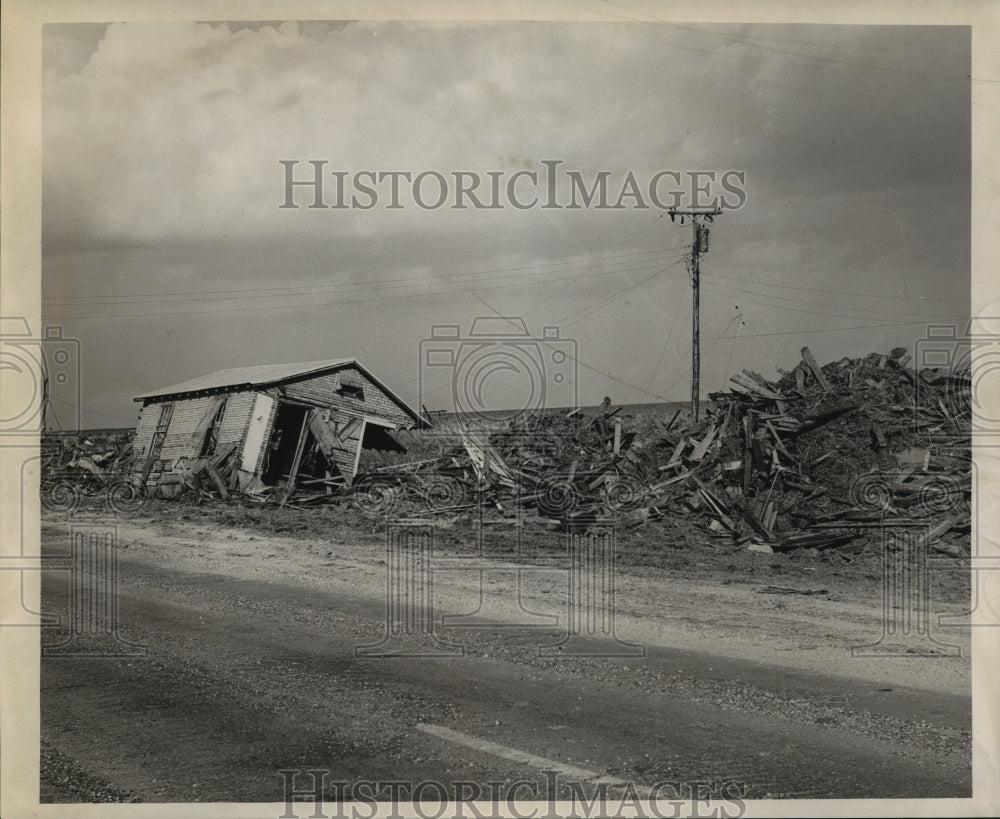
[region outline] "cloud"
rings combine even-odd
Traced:
[[[833,289],[908,297],[961,298],[968,296],[969,36],[965,28],[896,27],[680,26],[661,24],[285,22],[269,24],[200,23],[46,27],[44,38],[43,165],[43,247],[46,311],[77,329],[103,357],[117,348],[135,349],[148,374],[170,354],[170,380],[224,365],[347,354],[376,316],[393,337],[415,346],[431,321],[464,320],[485,308],[475,291],[493,305],[540,322],[585,315],[572,326],[598,369],[622,370],[640,388],[664,389],[686,335],[687,274],[670,251],[686,246],[690,235],[655,211],[390,209],[283,209],[283,160],[327,159],[329,170],[515,172],[555,158],[589,178],[602,169],[613,171],[613,191],[630,169],[643,180],[659,170],[745,170],[749,202],[716,222],[705,271],[781,283],[787,288],[705,291],[705,337],[730,333],[735,303],[749,318],[733,366],[776,343],[764,333],[875,323],[865,306],[900,315],[930,306],[905,302],[861,302],[821,291]],[[645,253],[637,264],[607,260],[574,282],[559,274],[597,260]],[[375,349],[390,379],[410,367]],[[882,341],[881,331],[850,335],[854,346]],[[842,303],[844,309],[809,311],[809,301]],[[614,387],[593,376],[596,400]],[[663,343],[670,316],[677,312],[677,330]],[[672,362],[653,372],[662,346]],[[157,341],[135,344],[137,326]],[[659,267],[668,272],[631,289]],[[705,368],[725,369],[709,355]]]

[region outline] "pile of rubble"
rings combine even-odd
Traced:
[[[709,518],[711,528],[764,550],[785,551],[801,548],[858,548],[871,536],[881,537],[886,527],[917,527],[933,548],[951,554],[961,554],[963,535],[971,526],[970,373],[925,368],[917,372],[910,368],[910,355],[900,348],[887,355],[872,354],[860,359],[843,359],[820,368],[807,348],[803,348],[801,363],[773,383],[748,370],[734,377],[730,393],[713,395],[714,413],[690,440],[690,461],[713,435],[719,440],[714,458],[672,468],[677,475],[706,469],[709,486],[700,486],[683,500],[688,508]]]
[[[203,457],[180,457],[175,463],[171,471],[159,478],[157,488],[162,493],[166,492],[168,497],[185,497],[196,502],[218,499],[229,500],[232,493],[236,491],[237,442],[233,442],[222,447],[211,455]],[[148,462],[140,476],[140,484],[145,487],[149,469]]]
[[[171,474],[182,494],[197,500],[238,497],[251,502],[276,502],[300,508],[324,504],[351,504],[372,517],[441,520],[476,514],[510,521],[530,518],[537,525],[577,532],[609,519],[621,528],[642,527],[662,521],[757,551],[788,551],[806,548],[857,551],[892,527],[913,527],[936,550],[956,556],[967,554],[971,514],[970,373],[912,367],[904,349],[819,365],[805,347],[800,362],[773,381],[747,369],[732,377],[730,391],[713,394],[704,418],[694,421],[686,408],[660,414],[629,414],[605,401],[599,408],[490,421],[439,423],[435,429],[412,433],[419,459],[371,467],[352,482],[305,481],[290,494],[252,486],[235,494],[235,443],[206,458],[180,460]],[[71,511],[84,496],[102,494],[117,511],[133,509],[144,501],[128,434],[105,439],[54,437],[42,445],[42,501],[50,510]]]
[[[116,508],[125,509],[139,500],[139,491],[129,477],[132,465],[132,433],[120,433],[115,435],[86,437],[59,434],[43,436],[40,451],[41,457],[40,500],[45,509],[58,512],[70,512],[77,508],[84,498],[100,496]]]
[[[914,372],[904,349],[819,366],[806,347],[801,362],[774,382],[747,370],[733,377],[731,391],[713,394],[707,415],[696,424],[684,410],[666,418],[625,416],[606,399],[600,409],[456,429],[436,457],[383,467],[359,476],[347,497],[369,514],[414,517],[457,515],[478,509],[533,511],[545,524],[571,530],[609,519],[627,528],[670,517],[702,528],[712,537],[739,543],[757,551],[788,551],[801,548],[855,550],[886,527],[919,526],[933,548],[951,554],[961,555],[970,521],[969,373],[927,369]]]
[[[141,506],[146,498],[145,481],[151,464],[135,464],[132,443],[132,433],[120,433],[109,436],[80,437],[63,435],[44,436],[42,445],[41,482],[41,503],[47,510],[55,512],[73,512],[87,497],[107,502],[113,511],[130,512]],[[231,443],[212,456],[204,458],[179,458],[169,476],[169,483],[177,483],[179,491],[174,496],[197,502],[219,499],[228,500],[235,488],[236,444]]]

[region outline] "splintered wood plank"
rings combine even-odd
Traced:
[[[320,411],[314,409],[310,411],[308,419],[308,426],[310,431],[319,444],[324,454],[328,456],[335,449],[339,448],[338,441],[335,434],[323,417]]]
[[[800,350],[803,361],[812,373],[823,391],[829,391],[831,386],[812,354],[808,347],[804,347]]]
[[[875,441],[877,448],[882,449],[886,448],[887,444],[887,440],[884,432],[879,425],[875,424],[872,427],[872,432],[875,438]]]
[[[784,397],[772,389],[767,388],[759,384],[747,376],[738,373],[730,377],[730,381],[740,387],[756,395],[774,400],[780,400]]]
[[[217,469],[236,449],[238,445],[238,442],[232,442],[227,444],[212,458],[211,463],[212,467]]]
[[[686,438],[682,438],[677,444],[671,456],[666,465],[659,467],[659,471],[662,471],[681,465],[682,461],[682,454],[690,440]]]
[[[742,372],[745,376],[753,381],[768,391],[774,392],[778,391],[776,385],[766,379],[758,373],[747,369],[743,369]]]
[[[754,421],[752,412],[748,412],[744,419],[744,461],[743,483],[742,488],[744,495],[748,492],[752,474],[752,453],[753,427]]]
[[[771,433],[775,441],[778,448],[783,454],[791,460],[793,460],[792,456],[785,447],[781,439],[776,430],[770,421],[766,421],[766,426]]]
[[[762,522],[765,528],[772,532],[777,513],[776,506],[774,501],[768,501],[765,506],[762,518]]]
[[[229,493],[225,485],[217,471],[209,464],[205,463],[203,467],[204,471],[209,477],[215,485],[223,499],[228,499]]]
[[[353,417],[341,425],[337,432],[337,436],[341,442],[347,441],[361,425],[363,419],[357,417]]]
[[[701,442],[700,441],[689,456],[690,460],[699,461],[704,457],[708,449],[718,430],[717,426],[713,425],[709,430]]]

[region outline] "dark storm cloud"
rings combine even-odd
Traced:
[[[338,301],[337,284],[380,286],[382,280],[407,281],[416,300],[364,302],[397,329],[398,343],[415,345],[427,324],[449,315],[463,321],[489,305],[543,321],[595,310],[571,328],[590,347],[597,369],[624,371],[637,387],[661,395],[668,382],[652,369],[661,347],[684,351],[683,310],[674,336],[662,340],[675,304],[686,297],[684,266],[616,297],[657,268],[608,263],[605,276],[582,277],[574,289],[552,272],[590,259],[663,249],[664,268],[690,236],[652,211],[353,211],[282,210],[282,159],[326,159],[333,170],[508,171],[556,158],[588,175],[603,169],[646,178],[660,169],[746,171],[747,206],[718,220],[705,273],[790,284],[807,290],[773,290],[780,295],[831,302],[831,284],[848,292],[961,299],[968,297],[969,33],[965,28],[805,26],[683,26],[622,22],[606,24],[417,24],[416,23],[114,24],[104,28],[60,26],[46,29],[44,120],[44,282],[48,313],[86,336],[96,323],[69,317],[135,312],[172,313],[146,319],[148,333],[180,322],[200,343],[169,351],[181,374],[213,368],[201,357],[209,347],[220,366],[257,361],[261,336],[276,360],[300,360],[301,343],[283,319],[295,310],[238,312],[255,300],[159,303],[156,295],[237,289],[251,295],[279,286],[325,288],[321,302],[333,323],[364,333],[356,304]],[[843,309],[805,312],[809,304],[765,298],[752,286],[739,306],[749,318],[746,333],[874,323],[873,306],[904,321],[908,310],[953,312],[955,302],[862,302],[842,297]],[[706,336],[731,333],[737,290],[705,293]],[[473,295],[475,278],[442,286],[440,276],[533,268],[537,276]],[[99,326],[108,337],[134,332],[134,322],[110,318]],[[322,336],[330,356],[355,342],[345,331]],[[848,342],[861,347],[884,341],[882,330],[850,334]],[[760,355],[764,341],[742,343],[735,357]],[[708,374],[724,381],[724,365],[707,356]],[[153,306],[122,303],[129,294],[150,294]],[[165,350],[160,337],[145,354],[153,360]],[[255,338],[244,335],[247,314],[255,317]],[[842,348],[845,336],[830,336],[829,350]],[[272,300],[276,307],[300,303],[292,297]],[[610,388],[593,377],[597,398]],[[211,318],[183,316],[212,308]]]

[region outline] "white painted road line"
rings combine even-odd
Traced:
[[[428,724],[418,724],[416,729],[430,735],[486,753],[546,771],[551,770],[579,780],[616,785],[626,785],[627,781],[614,777],[602,776],[599,772],[532,754],[523,751],[469,735],[446,727]]]

